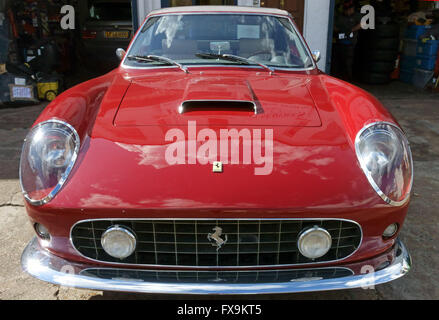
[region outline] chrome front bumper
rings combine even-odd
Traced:
[[[77,288],[104,291],[112,291],[167,294],[217,294],[221,295],[244,294],[267,294],[307,292],[359,288],[367,288],[395,280],[407,274],[411,267],[411,258],[405,246],[398,240],[391,254],[394,258],[378,271],[370,273],[368,260],[354,266],[365,266],[363,274],[356,274],[347,266],[339,266],[332,268],[326,268],[295,270],[243,271],[204,271],[200,272],[180,271],[116,269],[73,263],[51,254],[39,246],[38,241],[34,238],[23,252],[22,259],[22,269],[40,280],[59,285]]]

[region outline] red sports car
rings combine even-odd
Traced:
[[[44,110],[26,138],[21,159],[20,177],[28,213],[37,236],[23,252],[22,268],[39,279],[56,284],[88,289],[153,293],[230,294],[285,293],[367,287],[391,281],[405,275],[411,267],[410,256],[398,237],[407,213],[413,179],[413,162],[407,138],[393,117],[373,96],[354,86],[324,74],[316,66],[320,53],[310,51],[290,15],[282,10],[238,7],[184,7],[158,10],[150,14],[126,51],[118,49],[122,64],[116,70],[66,91]]]

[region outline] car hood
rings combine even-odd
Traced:
[[[182,72],[172,77],[159,75],[133,79],[122,101],[114,122],[117,127],[162,125],[173,126],[187,126],[189,121],[196,121],[198,125],[213,125],[217,124],[233,126],[261,126],[268,125],[298,127],[321,127],[321,121],[314,102],[308,88],[309,78],[303,75],[295,77],[269,76],[265,73],[258,75],[244,77],[240,76],[229,76],[214,74],[186,74]]]
[[[200,85],[195,87],[196,79],[174,69],[147,77],[136,78],[118,74],[106,93],[90,134],[85,136],[75,167],[62,191],[48,204],[47,208],[76,208],[90,212],[97,209],[105,209],[105,215],[120,217],[121,213],[145,218],[145,209],[153,217],[190,217],[211,216],[213,209],[215,217],[235,216],[238,209],[249,213],[248,217],[261,216],[285,216],[306,211],[308,216],[321,216],[323,211],[343,210],[347,215],[355,208],[369,209],[386,205],[369,184],[357,160],[354,144],[355,136],[368,119],[391,121],[379,107],[377,102],[363,91],[325,75],[290,74],[273,76],[233,77],[222,76],[199,77]],[[206,99],[210,97],[257,100],[264,112],[256,114],[235,114],[229,118],[230,111],[210,111],[199,117],[197,111],[181,115],[176,111],[184,99]],[[223,173],[214,173],[213,160],[223,161]],[[227,145],[227,134],[239,137]],[[169,216],[156,208],[174,210]],[[232,147],[239,151],[234,160]],[[209,209],[206,212],[192,209]],[[225,131],[226,139],[220,139]]]

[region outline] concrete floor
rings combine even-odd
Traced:
[[[268,296],[261,296],[260,299],[439,299],[439,275],[437,271],[439,263],[439,218],[437,200],[439,196],[439,94],[430,94],[397,82],[385,86],[367,87],[365,89],[375,94],[394,115],[405,129],[412,145],[415,163],[415,182],[412,202],[407,220],[401,236],[411,253],[414,262],[412,272],[404,278],[389,284],[379,286],[374,290],[349,290],[333,292]],[[44,283],[32,278],[21,271],[20,258],[23,249],[33,236],[33,231],[27,219],[21,197],[18,179],[18,165],[22,142],[28,129],[46,105],[17,108],[0,108],[0,300],[7,299],[162,299],[172,298],[181,299],[216,299],[216,297],[197,297],[145,295],[87,291],[66,288]],[[254,297],[237,297],[237,299],[254,299]]]

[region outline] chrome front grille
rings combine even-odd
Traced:
[[[72,228],[71,238],[74,246],[81,255],[94,260],[103,262],[155,266],[171,266],[211,268],[295,265],[327,262],[343,259],[353,254],[361,244],[362,237],[361,228],[354,222],[342,220],[97,220],[80,222]],[[116,259],[106,254],[101,245],[101,236],[109,228],[115,225],[123,226],[133,231],[137,238],[137,247],[133,255],[123,260]],[[332,248],[324,257],[314,260],[308,259],[301,255],[297,246],[297,241],[300,234],[304,229],[319,226],[329,231],[333,240]],[[209,234],[215,235],[218,226],[222,231],[220,238],[227,241],[219,250],[214,239],[209,240]]]

